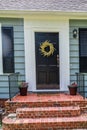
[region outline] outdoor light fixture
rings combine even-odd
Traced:
[[[77,29],[74,29],[73,32],[73,38],[77,38]]]

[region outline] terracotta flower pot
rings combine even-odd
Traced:
[[[21,97],[22,96],[26,96],[27,94],[27,90],[28,86],[26,87],[21,87],[19,88],[20,92]]]
[[[77,93],[77,86],[68,86],[70,94],[71,95],[76,95]]]

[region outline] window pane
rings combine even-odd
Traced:
[[[2,27],[2,45],[3,59],[3,72],[6,73],[13,73],[14,71],[14,56],[13,41],[13,28],[11,27]]]
[[[79,40],[80,44],[79,49],[80,50],[79,53],[80,69],[80,72],[87,72],[87,29],[80,29],[79,32]]]
[[[80,72],[86,73],[87,71],[87,57],[80,57]]]

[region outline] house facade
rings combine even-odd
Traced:
[[[52,92],[54,91],[59,92],[63,91],[68,91],[67,85],[76,80],[76,76],[75,73],[83,72],[86,73],[87,71],[86,67],[87,43],[86,44],[87,38],[87,17],[85,4],[82,0],[83,4],[78,1],[75,2],[67,1],[68,6],[63,2],[57,2],[57,0],[51,3],[48,0],[48,5],[45,0],[41,2],[42,1],[36,1],[36,5],[33,0],[27,3],[22,1],[20,5],[18,1],[16,3],[9,0],[9,6],[5,8],[2,0],[1,5],[0,13],[1,11],[0,20],[0,98],[8,98],[8,90],[9,92],[8,85],[9,87],[8,80],[8,74],[13,73],[20,72],[22,80],[26,80],[29,84],[28,91],[37,92]],[[84,8],[78,6],[78,4],[83,6]]]

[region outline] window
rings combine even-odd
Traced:
[[[79,56],[80,68],[80,72],[84,72],[82,73],[87,72],[87,29],[79,29]]]
[[[2,27],[2,53],[3,61],[2,59],[3,65],[3,72],[6,73],[14,73],[14,53],[13,38],[13,28],[11,27]]]

